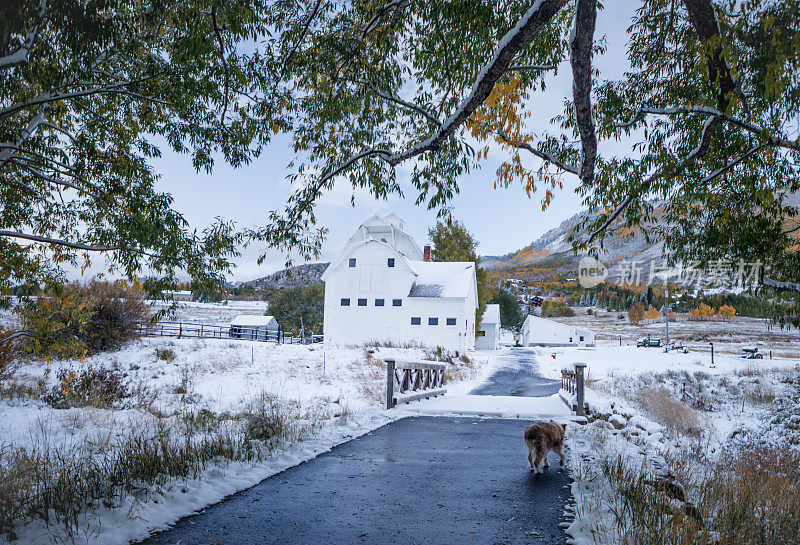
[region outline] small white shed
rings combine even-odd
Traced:
[[[595,335],[593,331],[582,327],[572,326],[532,315],[528,315],[522,327],[521,334],[521,342],[523,346],[595,346]]]
[[[242,314],[237,316],[230,322],[229,328],[230,338],[257,340],[277,340],[279,328],[279,324],[273,316],[253,315]]]
[[[495,350],[499,347],[500,333],[501,328],[499,306],[497,303],[487,305],[478,331],[476,337],[476,341],[475,345],[476,349],[487,350]]]

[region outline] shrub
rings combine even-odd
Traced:
[[[562,300],[546,300],[542,302],[541,311],[543,317],[565,317],[574,316],[574,311]]]
[[[644,410],[657,422],[667,428],[670,432],[682,435],[700,436],[702,429],[699,413],[678,400],[674,399],[666,389],[658,387],[647,387],[639,391],[639,402]]]
[[[156,349],[156,356],[159,360],[163,360],[168,362],[172,362],[174,360],[175,354],[173,350],[164,348],[165,349]]]
[[[637,324],[643,320],[645,316],[645,310],[644,306],[640,301],[634,305],[631,305],[628,310],[628,319],[631,324]]]
[[[100,408],[111,408],[115,402],[127,396],[127,390],[122,381],[122,375],[117,371],[102,368],[96,369],[90,367],[79,372],[71,369],[63,369],[57,373],[58,383],[51,390],[43,395],[42,399],[47,403],[56,408],[62,408],[92,406]]]
[[[16,366],[18,362],[18,358],[21,353],[22,348],[23,338],[17,335],[18,332],[0,326],[0,381],[9,379],[13,374]]]
[[[245,439],[250,441],[255,440],[265,442],[269,442],[283,435],[287,424],[287,416],[276,399],[268,394],[262,392],[250,405],[245,415],[244,430]]]
[[[710,317],[714,316],[715,312],[714,308],[702,302],[700,302],[696,308],[689,310],[689,313],[693,319],[703,320]]]
[[[72,358],[117,348],[127,341],[137,337],[139,324],[149,318],[149,308],[144,301],[144,292],[123,282],[109,283],[94,281],[87,285],[75,283],[57,287],[37,297],[24,299],[16,310],[21,319],[23,328],[32,335],[32,341],[25,344],[27,353],[36,357],[53,358]]]

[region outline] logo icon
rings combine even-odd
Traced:
[[[604,282],[608,275],[608,268],[601,262],[589,256],[585,256],[580,260],[578,268],[578,280],[580,285],[584,288],[592,288]]]

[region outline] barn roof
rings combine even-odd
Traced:
[[[231,326],[266,326],[273,322],[278,323],[273,316],[253,315],[242,314],[236,316],[230,323]]]
[[[481,322],[481,323],[492,324],[500,324],[500,317],[499,304],[490,304],[486,306]]]
[[[415,261],[408,260],[408,263],[417,276],[410,289],[409,297],[439,297],[444,298],[467,297],[471,289],[474,289],[475,267],[474,262],[437,262]]]

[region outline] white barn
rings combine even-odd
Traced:
[[[273,316],[255,315],[250,315],[242,314],[235,317],[229,324],[229,333],[232,338],[255,340],[277,340],[279,324]]]
[[[476,348],[483,350],[496,350],[499,346],[501,328],[500,317],[499,304],[490,304],[486,306],[476,338]]]
[[[357,345],[372,341],[389,341],[396,344],[415,343],[431,347],[440,346],[446,349],[461,352],[475,347],[475,313],[477,302],[477,288],[474,262],[431,262],[429,248],[424,253],[410,235],[403,230],[404,221],[392,212],[384,214],[373,214],[361,223],[323,274],[322,279],[325,283],[324,328],[324,342],[339,345]]]
[[[521,332],[521,342],[523,346],[595,346],[595,333],[587,328],[572,326],[532,315],[528,315],[523,325]]]

